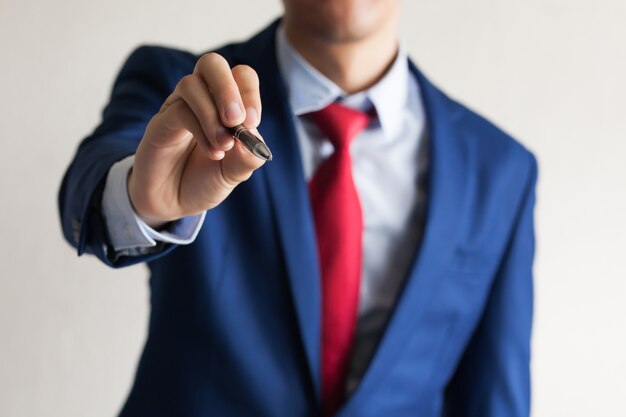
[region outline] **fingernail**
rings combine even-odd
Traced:
[[[231,135],[227,132],[225,128],[219,125],[216,129],[216,138],[219,146],[227,149],[224,150],[229,150],[234,144],[234,140]]]
[[[243,116],[242,110],[239,104],[235,102],[233,102],[226,106],[224,113],[225,116],[227,120],[235,122],[241,119]]]
[[[244,124],[249,127],[256,127],[258,123],[258,114],[255,108],[253,107],[250,107],[246,108],[246,116]]]

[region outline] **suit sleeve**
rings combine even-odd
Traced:
[[[532,271],[535,244],[534,233],[534,213],[537,166],[535,158],[531,154],[530,173],[518,213],[516,223],[503,259],[497,273],[482,317],[446,390],[443,415],[447,417],[528,417],[530,412],[530,346],[533,309],[533,294]]]
[[[79,255],[90,252],[110,266],[119,267],[151,260],[168,252],[175,246],[161,242],[148,253],[137,256],[126,256],[116,252],[111,244],[102,215],[101,205],[102,195],[108,171],[116,162],[134,154],[149,121],[159,110],[163,102],[174,87],[178,79],[184,75],[183,66],[178,63],[185,58],[189,61],[191,55],[182,57],[186,53],[157,47],[141,46],[131,54],[123,66],[114,84],[110,100],[103,112],[101,123],[90,136],[82,141],[64,177],[58,196],[59,209],[64,236],[69,243],[77,249]]]

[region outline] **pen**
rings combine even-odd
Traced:
[[[247,149],[260,159],[267,160],[272,160],[272,154],[267,145],[250,130],[241,125],[228,128],[229,133],[236,139],[240,141]]]

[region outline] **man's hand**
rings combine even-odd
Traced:
[[[263,165],[264,161],[256,157],[240,143],[232,138],[224,127],[231,127],[241,123],[250,129],[259,125],[261,110],[258,76],[252,68],[241,64],[231,69],[223,57],[215,53],[209,53],[199,59],[192,74],[183,77],[157,113],[150,121],[136,153],[133,168],[128,178],[128,191],[133,207],[141,218],[153,227],[215,207],[225,199],[239,183],[248,179],[254,170]]]

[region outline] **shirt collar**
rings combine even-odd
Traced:
[[[374,85],[365,91],[350,95],[309,64],[290,44],[281,25],[276,32],[277,58],[279,69],[287,86],[290,105],[295,115],[299,116],[304,114],[322,109],[338,99],[342,99],[345,104],[352,107],[363,108],[367,102],[371,102],[375,108],[385,137],[389,139],[396,137],[401,128],[402,119],[408,96],[409,80],[408,57],[404,46],[400,44],[399,50],[393,63],[384,76]]]

